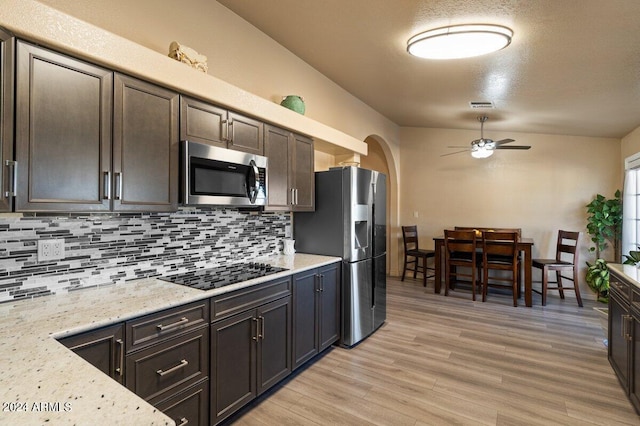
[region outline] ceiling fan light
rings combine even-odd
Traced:
[[[513,34],[512,30],[503,26],[483,24],[472,24],[468,25],[458,25],[434,29],[416,35],[409,39],[407,45],[407,51],[414,56],[430,59],[452,59],[478,56],[493,52],[504,48],[510,44]]]
[[[480,147],[476,146],[472,147],[471,154],[472,157],[477,158],[487,158],[491,156],[493,154],[494,150],[492,149],[488,149],[484,147]]]

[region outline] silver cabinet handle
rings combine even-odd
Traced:
[[[183,316],[180,320],[174,323],[167,325],[159,324],[156,326],[159,331],[164,331],[181,326],[189,322],[189,319]]]
[[[320,291],[323,292],[324,290],[324,276],[323,274],[319,274],[320,280]]]
[[[221,138],[224,142],[228,141],[229,135],[228,120],[224,119],[221,122]]]
[[[184,426],[188,424],[188,419],[187,419],[184,417],[183,416],[180,420],[179,418],[180,422],[177,426]]]
[[[179,364],[166,370],[164,370],[160,369],[155,372],[161,377],[176,371],[187,366],[188,365],[188,361],[184,359],[182,359]]]
[[[321,291],[320,288],[320,276],[317,274],[314,275],[314,280],[315,292],[318,293]]]
[[[259,318],[261,325],[261,333],[258,337],[262,339],[266,338],[265,337],[265,319],[263,316],[259,316]]]
[[[18,162],[11,160],[5,160],[5,166],[10,167],[13,171],[8,175],[12,176],[12,180],[10,188],[5,193],[5,197],[16,196],[17,194],[17,176]]]
[[[292,188],[290,190],[290,203],[291,205],[295,205],[295,190],[296,189]]]
[[[123,374],[124,356],[124,343],[122,339],[117,339],[116,342],[117,343],[119,347],[118,351],[119,355],[119,365],[115,370],[115,372],[120,376],[124,375]]]
[[[255,329],[255,333],[256,334],[252,333],[252,340],[257,341],[259,336],[258,335],[258,319],[254,317],[253,316],[252,320],[255,324],[256,325]]]
[[[233,142],[233,121],[230,117],[227,121],[227,142]]]
[[[114,197],[115,200],[120,200],[122,197],[122,192],[123,176],[122,172],[116,172],[115,175],[116,182],[115,187],[116,189],[116,193]]]
[[[106,171],[104,172],[103,173],[103,191],[104,189],[103,199],[108,200],[111,198],[111,173],[110,171]]]

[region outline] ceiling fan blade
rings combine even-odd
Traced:
[[[531,148],[531,146],[515,145],[511,146],[498,146],[494,149],[504,149],[523,150],[527,150]]]
[[[467,147],[467,149],[459,151],[449,153],[440,155],[442,157],[446,156],[453,155],[465,152],[469,152],[470,151]]]
[[[494,143],[496,147],[498,147],[505,144],[510,143],[516,141],[513,139],[502,139],[504,140],[495,141]]]
[[[447,146],[447,148],[464,148],[469,149],[469,146]]]

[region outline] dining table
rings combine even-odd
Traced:
[[[533,238],[519,237],[517,244],[517,250],[522,253],[522,257],[524,285],[524,294],[525,304],[528,308],[532,306],[532,249],[534,242]],[[433,238],[435,245],[434,267],[435,269],[435,281],[434,292],[439,295],[442,285],[442,280],[444,241],[444,236],[442,235]]]

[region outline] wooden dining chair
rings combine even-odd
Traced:
[[[482,290],[482,299],[485,303],[489,287],[510,288],[513,294],[513,306],[517,307],[519,291],[519,282],[520,264],[517,247],[519,237],[517,231],[482,231],[482,267],[483,271]],[[503,271],[492,275],[488,272],[492,270]]]
[[[428,258],[435,258],[435,251],[433,250],[419,248],[417,226],[413,225],[411,226],[402,226],[403,239],[404,245],[404,266],[401,281],[404,281],[405,277],[407,271],[412,271],[414,280],[417,276],[417,272],[423,274],[423,286],[427,286],[427,279],[435,276],[435,266],[429,267],[428,264]],[[428,270],[434,271],[430,276]]]
[[[583,303],[580,295],[578,281],[578,252],[579,232],[559,230],[556,248],[556,255],[555,259],[532,259],[532,267],[542,270],[541,290],[533,289],[531,290],[542,295],[542,306],[546,305],[548,290],[558,290],[561,299],[564,299],[564,290],[574,290],[579,307],[583,307]],[[556,271],[556,281],[549,282],[548,275],[550,271]],[[563,279],[573,282],[571,286],[563,286]],[[571,272],[571,277],[563,274],[563,272]],[[553,283],[553,287],[548,285]]]
[[[471,286],[472,296],[472,300],[476,301],[476,286],[478,282],[477,270],[478,264],[476,230],[445,230],[444,242],[445,252],[445,296],[448,296],[451,285],[458,281],[468,280]]]

